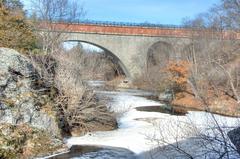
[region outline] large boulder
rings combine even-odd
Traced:
[[[58,136],[60,132],[59,130],[57,121],[55,117],[55,112],[51,110],[48,100],[48,95],[44,92],[45,88],[40,79],[38,74],[31,63],[26,57],[15,51],[11,49],[4,48],[0,48],[0,123],[6,123],[14,125],[24,124],[28,124],[33,127],[46,131],[53,135]]]
[[[0,48],[0,158],[31,158],[48,154],[52,154],[61,149],[66,150],[61,139],[60,131],[57,120],[57,112],[53,110],[52,101],[50,97],[49,87],[48,89],[31,63],[26,57],[11,49],[4,48]]]

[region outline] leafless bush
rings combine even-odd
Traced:
[[[106,87],[114,90],[117,88],[122,87],[127,87],[131,84],[128,83],[128,81],[124,82],[125,80],[125,76],[119,76],[115,77],[115,78],[111,80],[106,82],[105,85]]]
[[[30,11],[35,28],[36,31],[37,29],[36,35],[38,38],[39,46],[41,47],[42,51],[46,53],[47,54],[53,54],[58,52],[59,46],[64,35],[63,32],[66,29],[70,30],[69,25],[64,25],[64,27],[60,28],[56,24],[64,21],[69,23],[77,21],[86,15],[84,8],[83,10],[83,5],[78,2],[80,1],[70,0],[31,0],[31,6]]]
[[[227,125],[225,119],[220,120],[219,116],[208,113],[202,113],[201,117],[197,119],[191,118],[186,118],[181,120],[176,118],[163,120],[154,124],[156,128],[155,133],[151,136],[147,136],[149,140],[153,143],[155,143],[157,147],[150,152],[149,151],[148,157],[156,159],[161,158],[191,158],[189,159],[198,158],[238,158],[239,156],[235,147],[231,142],[226,133],[233,128],[232,125]],[[237,121],[236,125],[239,125],[239,121]]]
[[[85,91],[81,99],[74,99],[73,101],[72,97],[66,96],[60,96],[57,98],[58,104],[58,109],[62,111],[63,112],[62,116],[62,120],[63,118],[67,124],[62,124],[63,128],[67,128],[70,134],[75,136],[83,135],[88,132],[97,131],[110,130],[114,129],[117,125],[115,118],[115,115],[108,110],[104,102],[103,101],[99,102],[94,93],[90,90],[85,90]]]
[[[95,94],[83,83],[84,72],[90,71],[84,69],[88,68],[84,64],[85,60],[91,61],[88,56],[84,54],[83,50],[75,50],[75,52],[65,52],[59,47],[59,52],[51,55],[49,54],[43,54],[31,55],[31,58],[36,67],[39,71],[44,83],[48,83],[49,87],[55,90],[53,99],[54,109],[56,109],[58,113],[59,126],[62,128],[64,135],[81,135],[90,131],[103,130],[110,130],[116,128],[116,122],[114,114],[107,109],[106,104],[102,100],[101,102],[97,99]]]
[[[157,66],[153,67],[149,67],[147,70],[146,67],[142,74],[138,77],[134,79],[133,84],[135,86],[138,88],[144,89],[145,90],[149,90],[159,92],[165,91],[166,89],[170,87],[171,83],[169,79],[169,74],[162,70]]]
[[[51,88],[54,84],[54,77],[55,73],[56,61],[52,56],[44,54],[35,54],[29,53],[29,55],[28,55],[31,61],[37,70],[38,74],[40,77],[41,81],[39,81],[39,85],[41,83],[44,83],[46,87]]]
[[[64,128],[66,126],[69,128],[72,135],[81,135],[85,133],[90,131],[101,130],[107,130],[112,129],[116,127],[116,122],[112,113],[107,110],[105,103],[99,101],[96,97],[95,93],[86,86],[83,81],[83,72],[85,68],[82,64],[82,60],[84,56],[82,52],[73,53],[59,52],[55,58],[57,62],[57,65],[55,69],[55,76],[54,81],[57,88],[59,94],[56,100],[57,109],[63,113],[61,118],[65,120],[67,124],[63,124]]]

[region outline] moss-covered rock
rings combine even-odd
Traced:
[[[0,158],[29,158],[43,154],[48,154],[61,148],[63,144],[59,138],[61,136],[58,124],[57,113],[53,108],[52,100],[49,92],[49,88],[44,85],[44,83],[38,83],[42,80],[39,75],[28,58],[11,49],[4,48],[0,48]]]
[[[1,124],[0,127],[0,158],[12,159],[19,158],[32,158],[35,156],[50,154],[62,148],[63,148],[63,144],[61,140],[58,138],[54,137],[46,131],[35,128],[32,127],[27,124],[17,125],[5,124]]]
[[[4,48],[0,48],[0,123],[8,123],[13,125],[26,123],[30,125],[39,129],[45,130],[51,134],[58,136],[60,132],[58,128],[58,124],[55,117],[56,117],[55,112],[50,104],[49,95],[45,93],[48,88],[43,83],[39,84],[39,82],[41,79],[38,73],[34,68],[31,62],[26,57],[15,51],[11,49]],[[54,115],[48,115],[52,113]],[[48,109],[45,108],[48,107]],[[45,111],[48,110],[48,112]]]

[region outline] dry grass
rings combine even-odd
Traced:
[[[133,80],[133,86],[140,89],[153,91],[158,92],[166,91],[164,90],[171,87],[171,83],[169,79],[169,74],[165,72],[158,67],[157,66],[155,67],[149,68],[144,70],[142,74],[138,77]]]
[[[127,80],[125,84],[124,82],[125,80],[125,76],[117,76],[117,77],[111,80],[106,82],[106,86],[111,88],[114,89],[121,87],[129,87],[130,85]]]
[[[181,92],[176,94],[176,98],[173,100],[171,104],[177,106],[183,107],[189,110],[195,110],[208,111],[219,114],[229,116],[239,117],[240,113],[240,111],[236,100],[223,93],[222,94],[222,95],[218,97],[214,96],[213,91],[210,91],[208,94],[208,110],[205,106],[204,103],[202,103],[200,99],[198,99],[192,94],[187,93],[185,92]]]
[[[35,128],[33,128],[26,124],[19,125],[1,124],[0,127],[0,158],[24,158],[32,158],[33,156],[46,154],[51,153],[61,148],[63,148],[63,144],[62,143],[59,139],[55,138],[53,140],[53,137],[49,134],[42,130],[39,130]]]

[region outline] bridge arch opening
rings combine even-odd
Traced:
[[[71,49],[77,46],[81,48],[81,52],[85,54],[84,65],[89,65],[89,71],[92,71],[92,73],[98,74],[102,74],[103,77],[104,75],[104,80],[111,80],[119,76],[124,77],[128,77],[130,76],[128,71],[122,62],[114,53],[102,46],[91,42],[80,40],[67,40],[62,43],[63,48],[67,50]],[[91,67],[96,67],[97,71],[95,70],[97,72],[93,72],[93,71]],[[101,71],[100,67],[101,68],[103,69]]]
[[[145,67],[141,75],[134,82],[135,85],[140,88],[148,90],[153,90],[157,92],[162,91],[164,91],[168,86],[168,77],[166,73],[162,72],[161,72],[168,63],[169,59],[173,56],[174,51],[172,45],[166,42],[162,41],[157,41],[151,45],[145,55],[146,59]]]
[[[173,56],[174,49],[173,49],[172,45],[166,42],[160,41],[159,41],[150,46],[149,50],[148,48],[147,57],[147,63],[146,61],[147,66],[147,70],[149,71],[157,69],[156,71],[160,71],[158,70],[166,66],[167,62],[169,61],[171,56]]]

